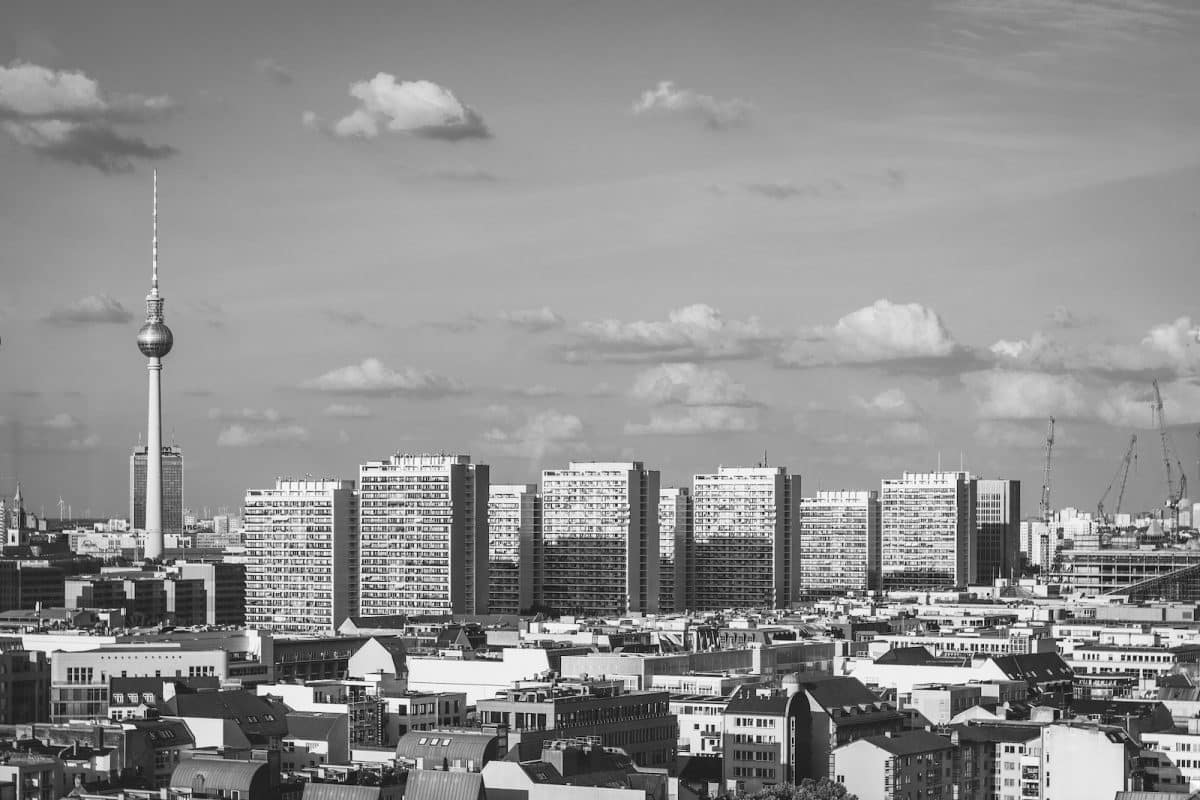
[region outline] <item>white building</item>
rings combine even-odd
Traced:
[[[360,615],[487,613],[488,584],[488,531],[487,508],[489,485],[489,466],[472,464],[468,455],[396,455],[385,461],[369,462],[360,466]]]
[[[278,479],[273,489],[249,490],[245,496],[244,525],[246,556],[246,625],[251,628],[282,633],[303,633],[332,631],[349,616],[357,613],[358,578],[357,567],[357,501],[353,480],[302,480]]]
[[[882,585],[884,589],[916,589],[927,590],[965,586],[975,582],[976,500],[976,480],[965,472],[905,473],[900,479],[883,479],[881,488],[882,566]]]
[[[800,590],[805,596],[825,596],[879,589],[880,585],[880,549],[881,545],[880,506],[878,493],[873,491],[818,491],[815,497],[802,498],[800,502],[800,534],[799,538]]]
[[[682,612],[691,607],[693,528],[693,507],[690,492],[687,488],[661,488],[658,509],[659,539],[659,612],[665,614]]]
[[[531,608],[535,601],[536,571],[541,534],[541,499],[534,484],[497,484],[490,486],[488,505],[488,531],[489,585],[488,612],[494,614],[518,614]]]
[[[798,507],[800,496],[800,476],[789,476],[785,467],[720,467],[717,473],[695,475],[693,484],[694,600],[696,609],[752,608],[757,607],[782,608],[794,598],[799,587]]]
[[[560,612],[587,615],[618,615],[634,612],[655,612],[658,608],[659,529],[658,524],[659,473],[638,462],[570,462],[567,468],[542,472],[543,522],[543,553],[542,576],[544,605]]]

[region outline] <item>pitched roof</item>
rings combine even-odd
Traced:
[[[404,796],[406,800],[481,800],[484,796],[482,775],[474,772],[455,772],[417,769],[409,772]]]
[[[302,712],[292,711],[287,714],[287,731],[286,739],[313,741],[327,741],[330,737],[331,732],[339,725],[346,726],[347,715],[327,712]]]
[[[825,709],[879,703],[879,698],[858,679],[850,676],[823,676],[818,678],[802,681],[799,686],[804,690]]]
[[[891,736],[877,736],[865,737],[860,740],[871,744],[895,755],[910,755],[954,748],[951,741],[944,737],[925,731],[911,731]]]
[[[1036,738],[1040,738],[1041,725],[970,724],[951,725],[951,730],[957,734],[960,741],[969,742],[1024,742]]]
[[[281,702],[243,690],[223,691],[178,694],[163,704],[163,715],[168,716],[232,720],[248,738],[282,736],[287,734],[286,716],[288,708]]]
[[[744,713],[762,715],[782,715],[786,714],[791,698],[785,693],[774,693],[765,697],[760,695],[750,687],[741,687],[730,700],[726,708],[726,713]]]
[[[1053,681],[1070,680],[1074,675],[1073,670],[1058,653],[1032,653],[997,656],[992,658],[993,663],[1010,679],[1028,681]]]
[[[377,786],[353,785],[338,783],[315,783],[310,781],[305,783],[303,789],[302,800],[378,800],[381,794],[381,787]]]
[[[922,646],[910,646],[908,647],[895,647],[887,651],[876,658],[874,663],[881,664],[920,665],[937,663],[937,660],[928,649]]]
[[[218,759],[189,759],[180,762],[173,772],[170,781],[170,788],[192,789],[197,783],[197,778],[201,779],[204,792],[214,795],[219,791],[236,790],[248,794],[260,770],[265,772],[268,768],[267,762]]]
[[[480,732],[431,730],[433,731],[410,731],[401,737],[396,748],[396,758],[409,760],[430,759],[440,762],[444,760],[452,765],[456,762],[474,762],[476,769],[481,769],[485,761],[499,757],[498,749],[499,741],[495,735]]]

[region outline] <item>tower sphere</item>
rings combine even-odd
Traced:
[[[166,324],[160,321],[149,321],[142,326],[137,335],[137,344],[142,354],[148,357],[162,358],[170,352],[173,344],[173,334]]]

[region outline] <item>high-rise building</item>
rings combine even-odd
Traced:
[[[248,490],[244,505],[246,625],[251,628],[282,633],[311,633],[335,630],[348,616],[357,614],[358,572],[357,500],[353,480],[302,480],[278,479],[273,489]]]
[[[760,467],[721,467],[717,473],[696,475],[694,479],[694,602],[697,609],[747,608],[756,607],[782,608],[796,596],[799,582],[796,538],[799,532],[797,521],[801,477],[789,475],[785,467]]]
[[[146,298],[146,321],[137,334],[136,340],[141,353],[147,357],[149,378],[146,474],[144,507],[146,539],[145,556],[150,559],[161,559],[164,545],[163,533],[161,437],[162,420],[161,407],[161,380],[162,360],[173,347],[173,334],[165,323],[163,312],[165,300],[159,293],[158,280],[157,199],[157,175],[155,170],[153,188],[152,287]]]
[[[566,469],[542,471],[543,524],[543,604],[559,612],[592,615],[617,615],[632,612],[655,612],[658,607],[658,525],[659,471],[647,470],[642,462],[570,462]]]
[[[161,447],[160,468],[160,527],[163,534],[180,534],[184,532],[184,466],[181,448],[172,445]],[[147,476],[148,472],[146,446],[138,446],[131,452],[129,466],[129,516],[131,529],[147,531],[147,552],[149,552],[149,531],[146,520]]]
[[[693,517],[692,498],[688,488],[665,488],[660,491],[658,510],[659,538],[659,611],[664,614],[682,612],[691,607],[690,591],[692,587],[691,575],[692,561]]]
[[[471,463],[469,455],[395,455],[386,461],[369,462],[360,466],[360,613],[364,616],[407,614],[487,613],[488,587],[488,523],[489,467]]]
[[[965,586],[974,581],[976,525],[976,480],[965,472],[905,473],[900,479],[883,479],[880,493],[882,538],[881,560],[883,589],[934,589]]]
[[[541,531],[541,500],[535,484],[496,484],[490,486],[488,505],[488,578],[489,582],[488,611],[493,614],[518,614],[531,608],[535,601],[535,566]]]
[[[878,589],[881,581],[880,566],[881,534],[880,501],[877,491],[818,491],[815,497],[802,498],[800,502],[800,591],[804,596],[817,597],[838,595],[848,592],[862,592]]]
[[[977,542],[975,550],[975,579],[980,582],[989,583],[998,578],[1011,578],[1019,571],[1018,554],[1020,547],[1020,481],[1004,479],[978,479],[976,507]]]

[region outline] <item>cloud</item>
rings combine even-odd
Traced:
[[[847,192],[845,185],[837,181],[832,181],[821,183],[797,184],[791,181],[771,181],[767,182],[751,182],[744,185],[745,191],[775,200],[786,200],[799,197],[810,198],[815,198]]]
[[[871,417],[887,419],[904,420],[911,420],[920,416],[921,410],[907,395],[904,391],[898,388],[892,388],[883,391],[871,398],[864,398],[857,395],[851,396],[851,403],[859,410]]]
[[[722,100],[688,89],[680,89],[671,81],[660,81],[654,89],[645,91],[633,105],[632,110],[635,115],[643,115],[686,118],[698,121],[711,130],[723,130],[744,125],[749,121],[754,106],[740,99]]]
[[[223,422],[276,423],[289,419],[273,408],[258,410],[249,408],[235,409],[210,408],[208,414],[209,419],[214,421]]]
[[[348,327],[370,327],[377,328],[382,326],[378,323],[370,319],[362,312],[357,310],[325,309],[321,312],[327,319],[334,323]]]
[[[283,446],[306,442],[309,438],[308,432],[304,427],[294,424],[279,425],[233,424],[222,430],[218,435],[217,446],[230,448]]]
[[[1067,418],[1085,418],[1094,416],[1095,410],[1092,394],[1082,382],[1073,376],[1035,372],[994,369],[968,373],[961,376],[961,380],[975,400],[978,417],[985,419],[1017,420],[1028,419],[1044,419],[1051,416]]]
[[[1200,374],[1200,325],[1186,315],[1173,321],[1154,325],[1137,344],[1092,343],[1074,344],[1040,332],[1022,340],[998,340],[989,349],[996,362],[1004,366],[1049,372],[1085,372],[1127,377],[1147,377],[1166,371],[1182,376]]]
[[[1142,383],[1124,383],[1110,390],[1099,403],[1097,412],[1100,419],[1115,427],[1147,429],[1157,427],[1150,407],[1154,396],[1152,386]],[[1193,380],[1177,380],[1159,383],[1164,407],[1163,414],[1170,426],[1200,424],[1200,384]]]
[[[46,428],[56,430],[68,430],[76,428],[81,424],[78,419],[67,413],[62,412],[42,421],[41,425]]]
[[[303,382],[300,388],[324,393],[373,396],[388,396],[403,395],[415,397],[436,398],[466,391],[457,381],[430,372],[407,368],[400,371],[392,370],[376,358],[368,358],[359,363],[330,371],[318,377]]]
[[[988,447],[998,449],[1045,449],[1046,429],[1044,419],[1034,423],[1007,420],[981,420],[974,430],[974,439]],[[1056,421],[1056,431],[1061,432],[1061,428]]]
[[[68,326],[74,326],[94,324],[127,324],[133,321],[134,317],[118,300],[107,294],[100,294],[85,297],[71,304],[51,310],[42,321],[47,323]]]
[[[764,329],[757,318],[751,317],[744,321],[726,320],[719,310],[705,304],[695,304],[671,311],[665,321],[639,321],[626,323],[611,319],[582,323],[575,332],[576,342],[562,353],[566,361],[576,363],[591,361],[634,362],[659,361],[703,361],[760,357],[778,345],[778,337]]]
[[[812,367],[843,365],[863,365],[906,364],[913,367],[959,365],[974,362],[975,356],[955,340],[936,311],[917,303],[898,304],[881,298],[873,304],[843,316],[831,327],[815,329],[793,342],[780,357],[781,366]]]
[[[163,118],[175,109],[175,103],[168,96],[108,95],[102,93],[97,83],[80,71],[55,70],[21,61],[0,68],[0,127],[17,143],[45,157],[67,163],[92,167],[108,174],[131,171],[136,160],[158,160],[176,153],[170,146],[150,144],[138,137],[119,131],[116,126],[145,124]]]
[[[1125,40],[1154,30],[1171,31],[1179,25],[1182,17],[1195,15],[1194,9],[1177,8],[1158,0],[1089,0],[1025,0],[1017,4],[1007,0],[954,0],[945,4],[946,9],[988,24],[1042,29],[1060,34],[1064,33],[1094,38]]]
[[[556,387],[545,384],[537,383],[526,385],[509,385],[504,387],[503,391],[508,394],[530,398],[535,398],[554,397],[564,395],[563,391]]]
[[[711,435],[726,433],[743,433],[757,430],[757,418],[753,410],[724,406],[699,406],[671,412],[653,413],[649,421],[644,423],[628,422],[624,427],[625,435],[653,435],[676,436]]]
[[[454,334],[470,333],[478,330],[486,323],[483,318],[475,314],[468,314],[459,318],[436,320],[427,323],[429,328]]]
[[[729,374],[723,370],[706,368],[690,362],[659,365],[641,372],[636,378],[629,394],[635,399],[655,405],[717,406],[738,406],[743,407],[757,405],[750,398],[745,386],[733,380]]]
[[[511,429],[494,428],[484,433],[483,438],[505,454],[537,460],[554,451],[580,445],[585,428],[578,416],[553,410],[546,410],[529,417],[523,424]]]
[[[500,312],[498,316],[500,320],[511,326],[533,332],[540,332],[560,328],[566,323],[562,317],[548,307],[544,306],[540,308]]]
[[[393,75],[381,71],[372,80],[353,83],[348,92],[359,102],[356,110],[332,123],[327,123],[314,112],[305,111],[302,122],[308,127],[321,130],[337,138],[375,139],[383,132],[406,134],[419,137],[449,141],[490,138],[491,134],[481,115],[474,109],[460,102],[451,91],[427,80],[397,81]]]
[[[63,450],[70,452],[89,452],[98,448],[101,442],[100,437],[96,434],[92,433],[80,438],[74,438],[67,441],[62,447]]]
[[[429,177],[440,180],[463,183],[493,183],[498,181],[499,177],[494,173],[484,168],[468,166],[455,167],[447,166],[432,169],[427,173]]]
[[[1057,328],[1065,329],[1078,327],[1081,324],[1079,319],[1069,308],[1064,305],[1058,305],[1053,310],[1049,316],[1050,321],[1053,326]]]
[[[294,75],[291,70],[273,59],[269,58],[261,58],[255,62],[254,67],[257,73],[276,84],[282,86],[291,85],[294,81]]]
[[[372,412],[367,406],[359,404],[349,404],[335,403],[328,406],[322,411],[322,415],[327,417],[348,419],[363,418],[368,418],[373,416]]]
[[[929,443],[932,439],[932,435],[923,423],[911,420],[900,420],[887,424],[879,435],[879,439],[888,444],[895,445],[913,445]]]

